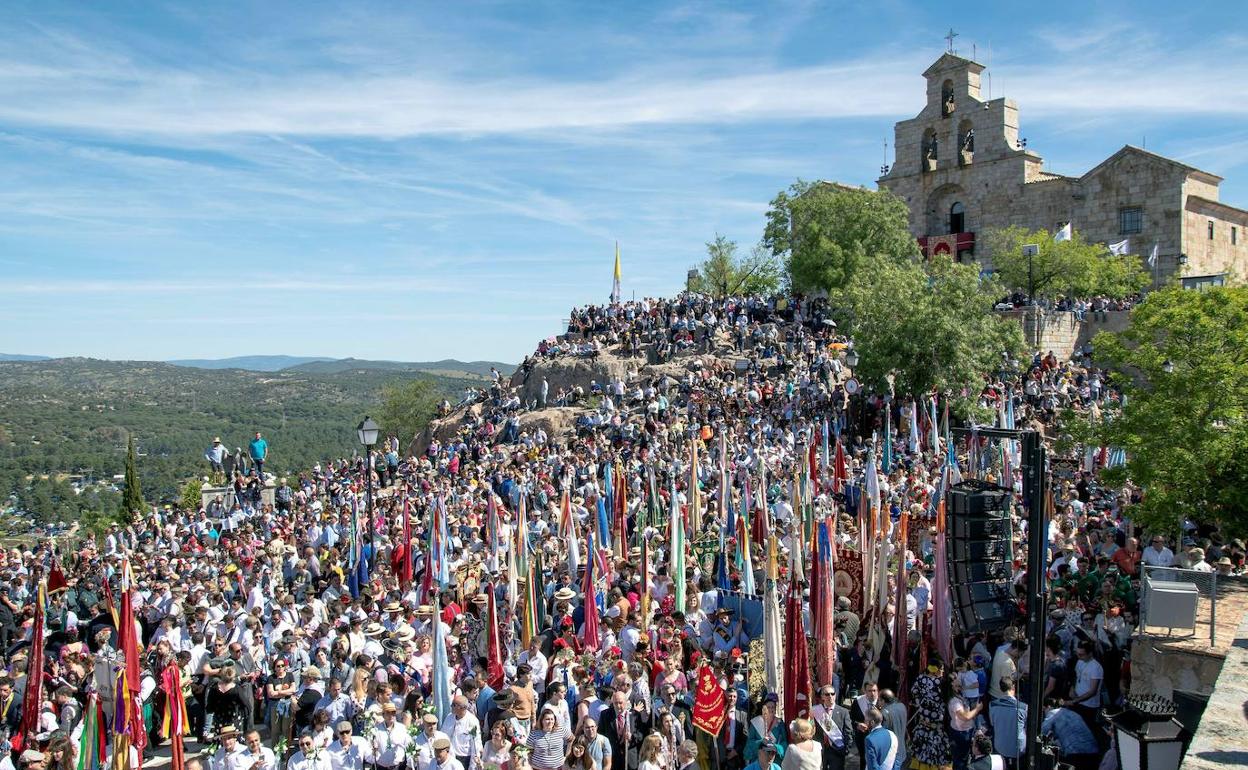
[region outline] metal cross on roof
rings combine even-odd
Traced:
[[[948,43],[948,53],[954,53],[953,41],[958,35],[951,26],[948,33],[945,37]]]

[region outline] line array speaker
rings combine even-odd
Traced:
[[[1013,620],[1015,613],[1012,582],[1013,543],[1010,510],[1011,490],[976,480],[967,480],[949,489],[945,507],[949,514],[948,525],[947,556],[953,608],[962,629],[967,632],[986,632],[1004,627]]]

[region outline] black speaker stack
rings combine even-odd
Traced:
[[[1012,586],[1013,534],[1010,512],[1010,490],[971,478],[948,489],[946,501],[947,525],[946,532],[947,560],[953,613],[961,629],[967,633],[992,631],[1005,627],[1013,621],[1016,611]]]

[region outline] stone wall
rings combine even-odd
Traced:
[[[204,485],[201,489],[201,501],[202,507],[206,508],[211,501],[218,496],[222,497],[226,510],[232,508],[234,501],[234,494],[232,486],[213,487]],[[261,494],[261,499],[263,504],[271,505],[275,502],[274,498],[276,486],[272,480],[267,480],[266,485]]]
[[[1059,360],[1069,360],[1077,348],[1089,342],[1100,332],[1121,332],[1128,326],[1129,311],[1110,311],[1101,316],[1087,313],[1081,323],[1072,312],[1046,312],[1039,308],[1007,311],[1003,314],[1014,318],[1022,326],[1025,342],[1029,348],[1046,354],[1052,351]]]
[[[1185,275],[1204,276],[1229,273],[1228,283],[1232,280],[1239,283],[1248,278],[1244,273],[1248,255],[1248,213],[1204,198],[1188,194],[1183,214],[1185,219],[1183,250],[1189,260],[1184,268]],[[1209,222],[1214,224],[1213,238],[1209,237]]]
[[[1182,765],[1182,770],[1212,770],[1218,768],[1248,766],[1248,616],[1238,628],[1237,637],[1228,652],[1212,690],[1210,698]]]
[[[1138,636],[1133,644],[1131,653],[1132,695],[1155,695],[1173,700],[1175,690],[1203,695],[1211,693],[1223,667],[1224,655],[1218,650],[1202,650],[1196,645],[1180,647],[1163,643],[1164,638]]]

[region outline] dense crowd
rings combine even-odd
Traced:
[[[208,449],[209,471],[230,474],[232,487],[197,510],[166,508],[97,536],[0,551],[0,619],[8,676],[0,680],[0,719],[15,751],[0,764],[68,770],[132,750],[132,765],[174,736],[163,715],[185,703],[189,760],[215,769],[554,770],[804,769],[992,768],[1015,763],[1023,750],[1026,694],[1044,688],[1046,734],[1072,765],[1090,769],[1108,755],[1103,710],[1120,704],[1128,688],[1141,565],[1243,572],[1244,543],[1193,523],[1180,543],[1132,527],[1129,511],[1140,490],[1102,486],[1098,471],[1116,462],[1114,448],[1089,447],[1053,485],[1053,517],[1047,534],[1026,532],[1017,445],[949,438],[943,400],[896,398],[864,388],[851,397],[843,338],[818,301],[686,296],[573,309],[567,333],[543,343],[510,382],[501,376],[444,414],[454,429],[410,456],[393,437],[371,456],[331,461],[264,483],[269,446],[258,433],[243,457]],[[1019,619],[1002,630],[977,634],[953,626],[942,559],[941,492],[959,476],[995,482],[1014,493],[1014,561],[1006,566],[1018,591]],[[1094,413],[1120,398],[1095,365],[1038,353],[977,384],[979,407],[1003,424],[1048,429],[1063,409]],[[606,351],[638,362],[618,379],[525,401],[519,394],[547,359]],[[1045,639],[1022,635],[1026,542],[1047,536],[1051,602]],[[804,682],[783,676],[792,666],[766,629],[772,620],[800,630],[817,652]],[[556,436],[525,420],[531,409],[555,404],[580,406],[574,433]],[[135,616],[139,680],[120,687],[127,610]],[[844,563],[862,567],[836,574],[835,593],[818,587],[819,570]],[[142,730],[124,717],[125,686],[134,689]],[[1045,670],[1028,671],[1028,645],[1045,645]],[[42,582],[49,588],[41,634],[34,627]],[[684,363],[651,375],[647,364]],[[831,640],[818,633],[825,616],[832,624]]]

